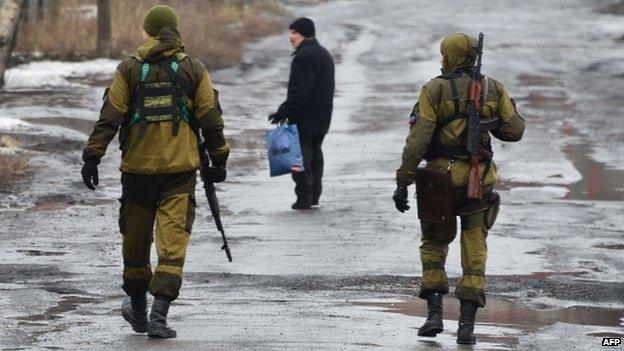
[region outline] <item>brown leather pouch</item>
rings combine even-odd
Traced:
[[[419,168],[416,174],[416,187],[418,214],[419,219],[422,220],[442,224],[450,224],[453,218],[452,191],[452,187],[451,174],[449,170],[438,170]]]

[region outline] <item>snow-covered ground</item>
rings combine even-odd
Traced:
[[[225,113],[227,135],[233,145],[228,182],[218,186],[226,230],[231,239],[234,262],[227,264],[201,192],[198,188],[199,210],[186,265],[186,278],[181,297],[172,308],[172,321],[181,335],[174,343],[148,343],[143,337],[132,335],[117,315],[120,298],[120,239],[116,229],[117,198],[120,194],[117,146],[113,143],[101,165],[100,187],[94,193],[85,189],[80,180],[80,148],[100,108],[103,82],[110,78],[117,62],[106,59],[80,63],[38,62],[8,70],[6,87],[0,93],[0,132],[14,138],[33,151],[36,174],[10,194],[0,194],[1,220],[0,291],[0,347],[62,347],[70,349],[150,348],[206,349],[398,349],[454,348],[454,304],[448,312],[447,331],[433,342],[417,338],[415,329],[423,320],[422,304],[409,300],[416,312],[387,313],[387,305],[415,295],[419,273],[419,227],[414,209],[401,215],[392,204],[393,179],[408,128],[407,119],[422,84],[439,73],[439,41],[452,32],[486,32],[484,72],[504,83],[528,121],[523,142],[494,146],[502,181],[503,210],[489,236],[488,278],[493,297],[482,315],[479,349],[596,349],[602,333],[621,335],[624,302],[621,276],[624,271],[623,166],[622,82],[624,46],[614,41],[624,33],[624,21],[619,17],[594,11],[610,1],[557,0],[516,2],[491,0],[475,1],[334,1],[307,7],[289,5],[292,12],[315,19],[319,39],[335,56],[337,88],[333,125],[325,143],[326,168],[325,193],[319,209],[302,214],[288,209],[294,199],[292,182],[288,177],[269,178],[263,135],[269,126],[265,118],[284,99],[291,51],[285,34],[251,45],[241,66],[212,73]],[[461,275],[458,240],[451,245],[446,267],[450,278]],[[584,305],[593,313],[574,314],[573,306]],[[528,307],[545,314],[513,314]],[[505,303],[501,296],[512,297],[519,304]],[[574,151],[582,144],[588,152]],[[615,319],[598,318],[613,313]]]

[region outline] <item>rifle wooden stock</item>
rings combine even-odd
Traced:
[[[479,155],[475,156],[471,156],[470,161],[470,167],[469,171],[468,184],[467,197],[471,199],[481,199],[482,195],[481,182],[479,168]]]
[[[474,104],[475,110],[475,111],[480,112],[482,108],[482,103],[481,99],[482,91],[482,85],[480,80],[476,81],[472,81],[470,87],[470,102]]]
[[[472,78],[470,86],[469,104],[468,109],[469,113],[468,120],[468,132],[467,151],[471,154],[470,161],[470,165],[467,190],[467,197],[471,199],[482,199],[481,178],[479,168],[479,164],[481,148],[481,130],[480,126],[482,103],[481,97],[482,93],[482,88],[481,84],[482,80],[481,69],[482,52],[484,35],[480,32],[477,47],[477,63]]]

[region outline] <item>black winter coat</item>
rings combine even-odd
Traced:
[[[329,52],[314,39],[307,39],[298,47],[293,56],[289,81],[287,99],[279,108],[277,114],[289,118],[289,124],[297,124],[300,136],[304,138],[310,138],[326,134],[330,125],[333,106],[333,101],[335,85],[335,73],[333,60]]]

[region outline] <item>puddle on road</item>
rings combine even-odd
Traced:
[[[599,245],[595,245],[592,247],[599,248],[613,250],[624,250],[624,244],[610,244],[612,245],[605,244],[601,244]]]
[[[24,322],[36,322],[47,321],[61,318],[61,315],[68,312],[76,310],[81,304],[89,304],[97,302],[99,300],[93,297],[77,296],[69,295],[71,296],[63,296],[57,305],[51,307],[42,313],[19,317],[14,318]]]
[[[624,317],[624,309],[611,309],[595,307],[575,306],[564,308],[542,309],[534,309],[524,305],[503,299],[490,297],[485,308],[478,311],[478,323],[499,326],[508,326],[517,328],[521,330],[531,332],[558,322],[570,324],[612,327],[620,326]],[[352,302],[354,306],[381,308],[383,312],[396,313],[412,316],[426,317],[427,312],[425,300],[413,298],[402,302]],[[445,319],[459,320],[459,301],[454,298],[444,298],[444,315]]]
[[[530,74],[520,74],[517,78],[520,85],[527,86],[536,86],[541,87],[552,86],[557,85],[555,81],[552,77]]]
[[[62,256],[67,254],[67,252],[60,252],[48,251],[34,250],[21,249],[16,251],[18,252],[28,256]]]
[[[578,143],[565,145],[563,150],[566,155],[573,163],[575,167],[582,175],[582,180],[569,186],[569,191],[565,198],[571,200],[592,200],[615,201],[624,201],[624,171],[609,169],[606,164],[595,161],[590,157],[592,149],[590,143]],[[572,111],[575,107],[574,101],[570,100],[564,90],[558,89],[538,89],[530,92],[528,96],[524,99],[529,107],[545,111]],[[556,85],[556,81],[546,76],[524,74],[517,77],[520,85],[540,88],[547,88]],[[582,136],[572,124],[565,122],[560,133],[568,137]],[[523,183],[515,184],[511,183],[506,186],[540,186],[543,184]]]
[[[624,201],[624,171],[611,169],[608,169],[606,164],[595,161],[590,157],[591,147],[588,143],[581,143],[579,144],[569,144],[564,146],[563,150],[566,155],[573,163],[575,168],[583,175],[580,181],[569,186],[569,192],[564,199],[588,200]],[[563,133],[568,134],[575,135],[576,131],[567,122],[564,127]]]
[[[531,91],[525,99],[521,99],[527,101],[527,106],[531,108],[548,111],[573,111],[575,108],[575,103],[569,99],[567,95],[564,91],[552,90]]]

